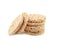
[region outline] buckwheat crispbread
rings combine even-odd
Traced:
[[[24,32],[24,30],[27,24],[28,19],[28,15],[25,13],[22,14],[23,18],[23,23],[22,27],[16,32],[19,34],[23,32]]]
[[[42,15],[36,14],[30,14],[28,15],[29,19],[28,17],[28,22],[34,22],[32,23],[36,22],[40,23],[45,22],[46,17]]]
[[[42,34],[44,31],[44,26],[27,26],[25,29],[25,31],[26,33],[35,35]]]
[[[19,15],[13,22],[9,29],[9,32],[8,32],[10,35],[15,34],[25,33],[24,32],[28,34],[36,35],[43,34],[44,33],[44,29],[46,17],[42,15],[38,14],[30,14],[22,13],[22,15]]]
[[[9,29],[8,34],[9,32],[9,35],[15,34],[21,26],[23,22],[23,17],[24,16],[20,15],[17,17],[16,18],[12,23],[12,24]]]
[[[37,26],[40,25],[44,25],[44,23],[32,23],[28,22],[27,25],[30,26],[28,25],[33,25]]]
[[[46,17],[42,15],[36,14],[29,14],[28,17],[28,22],[26,27],[25,30],[26,33],[35,35],[42,34],[44,32],[44,28]]]

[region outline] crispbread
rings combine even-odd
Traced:
[[[44,31],[44,25],[42,26],[27,26],[25,29],[25,31],[26,33],[35,35],[42,34]]]
[[[46,17],[42,15],[38,14],[29,14],[29,15],[25,13],[22,13],[22,15],[19,15],[13,22],[9,29],[9,32],[7,32],[11,35],[12,34],[17,34],[24,33],[24,32],[28,34],[31,34],[36,35],[44,33],[44,28]]]
[[[40,22],[41,23],[45,21],[46,17],[42,15],[36,14],[29,14],[28,17],[28,22]]]
[[[37,33],[25,32],[26,34],[35,35],[35,36],[39,35],[44,34],[44,30],[42,29],[41,31]]]
[[[23,21],[24,21],[22,26],[17,32],[17,34],[19,34],[23,32],[24,32],[24,30],[27,24],[28,19],[28,15],[25,13],[21,14],[23,15]]]
[[[28,26],[31,25],[29,26],[33,25],[37,26],[40,25],[44,25],[44,23],[29,23],[29,21],[27,24]]]
[[[16,18],[12,23],[12,24],[9,29],[8,34],[9,32],[9,35],[15,34],[21,26],[23,22],[23,17],[24,16],[20,15],[17,17]]]

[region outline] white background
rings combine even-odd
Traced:
[[[51,1],[47,0],[0,0],[0,40],[60,40],[60,1],[58,0],[49,0]],[[35,36],[33,36],[25,34],[19,35],[9,36],[8,34],[8,30],[12,22],[18,15],[22,13],[23,12],[27,12],[29,14],[30,13],[34,13],[41,14],[46,16],[46,20],[45,31],[43,35]]]

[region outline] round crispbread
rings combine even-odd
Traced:
[[[30,22],[37,23],[35,22],[39,23],[37,22],[41,23],[45,21],[46,17],[42,15],[36,14],[29,14],[28,17],[28,22]]]
[[[29,23],[28,21],[27,25],[30,26],[34,26],[32,25],[37,26],[44,25],[44,23]]]
[[[32,34],[35,35],[42,34],[44,31],[44,26],[28,26],[25,28],[25,32],[28,34]]]
[[[17,34],[23,33],[26,26],[28,22],[28,15],[26,13],[22,13],[23,19],[23,24],[21,28],[17,31]]]
[[[15,34],[21,26],[23,22],[23,17],[24,16],[20,15],[17,17],[16,18],[12,23],[12,24],[9,29],[8,34],[9,32],[9,35]]]

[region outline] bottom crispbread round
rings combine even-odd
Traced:
[[[42,30],[38,33],[37,33],[25,32],[25,34],[34,35],[35,36],[44,34],[44,30]]]
[[[25,32],[28,34],[32,34],[35,35],[42,34],[44,31],[44,26],[28,26],[25,28]]]

